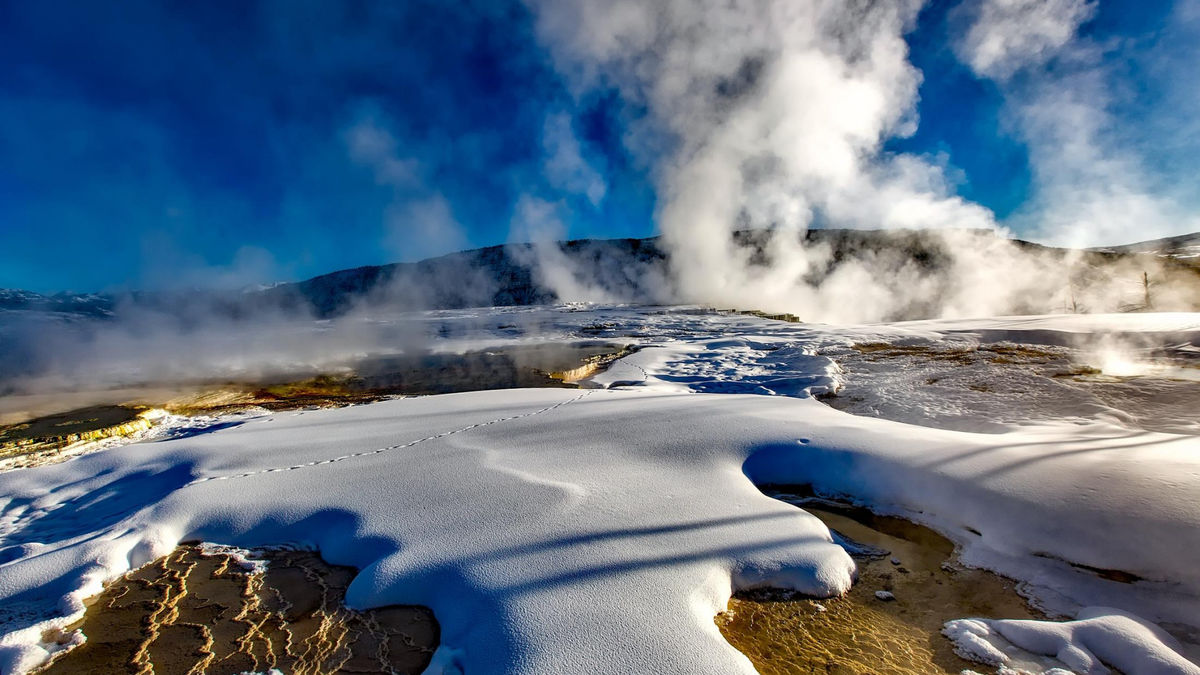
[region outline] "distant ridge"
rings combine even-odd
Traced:
[[[1154,253],[1164,256],[1179,258],[1185,258],[1195,256],[1200,256],[1200,232],[1138,242],[1119,246],[1097,247],[1088,250],[1100,252],[1131,253]]]
[[[299,281],[239,291],[136,292],[124,294],[41,294],[25,291],[0,289],[0,311],[31,310],[102,319],[113,316],[119,307],[128,306],[166,312],[184,318],[209,316],[215,313],[235,318],[255,316],[267,311],[302,312],[321,318],[339,317],[357,307],[387,306],[408,309],[451,309],[480,306],[515,306],[553,303],[560,300],[543,275],[549,257],[559,275],[567,274],[581,285],[591,285],[608,299],[620,302],[672,302],[663,294],[669,274],[666,255],[656,237],[633,239],[582,239],[543,245],[509,244],[457,252],[412,263],[397,263],[340,270]],[[939,239],[922,230],[875,230],[813,229],[803,235],[807,242],[828,245],[832,252],[829,269],[813,273],[818,277],[831,271],[846,258],[866,253],[907,257],[919,266],[934,269],[950,258]],[[1097,264],[1138,255],[1151,255],[1200,274],[1200,233],[1119,246],[1089,249],[1082,252]],[[766,232],[746,231],[735,234],[736,242],[752,251],[752,259],[765,259]],[[1070,251],[1017,240],[1017,246],[1065,255]],[[989,231],[978,231],[979,236],[995,236]]]
[[[556,293],[535,279],[539,253],[534,245],[526,244],[508,244],[453,253],[413,263],[399,263],[342,270],[269,289],[263,294],[285,304],[302,299],[317,316],[324,318],[339,315],[362,300],[420,308],[451,308],[547,304],[557,301]],[[657,238],[640,239],[587,239],[548,244],[562,253],[563,260],[580,279],[605,279],[613,296],[629,300],[647,300],[641,277],[655,270],[665,270],[665,257],[657,245]]]

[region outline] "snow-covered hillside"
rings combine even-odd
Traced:
[[[734,590],[771,584],[820,596],[841,593],[854,581],[854,564],[817,518],[762,494],[755,484],[798,483],[930,525],[959,544],[963,561],[1016,577],[1051,612],[1120,627],[1128,612],[1183,634],[1200,628],[1200,436],[1146,431],[1127,419],[1081,414],[1064,419],[1012,420],[985,433],[939,428],[937,413],[923,426],[838,412],[811,397],[854,385],[834,356],[851,344],[1012,341],[1056,345],[1085,355],[1093,344],[1122,345],[1138,359],[1190,353],[1200,340],[1199,315],[1057,317],[845,327],[799,325],[695,310],[571,307],[533,310],[478,310],[420,315],[445,351],[523,340],[586,336],[623,339],[644,347],[601,375],[585,390],[511,390],[413,398],[340,409],[266,415],[191,436],[123,446],[55,465],[0,473],[0,670],[20,673],[49,657],[43,631],[67,623],[104,581],[170,551],[179,541],[204,540],[239,546],[298,544],[316,547],[329,562],[360,568],[347,599],[358,608],[406,602],[432,607],[443,630],[432,671],[479,673],[754,672],[750,662],[723,639],[712,620]],[[977,623],[954,626],[959,640],[1007,638],[1031,650],[1053,644],[1061,666],[1103,673],[1079,654],[1113,660],[1095,646],[1095,629]],[[1129,673],[1199,673],[1158,629],[1121,633],[1130,635],[1119,667]],[[1104,571],[1119,571],[1134,582],[1112,581]]]

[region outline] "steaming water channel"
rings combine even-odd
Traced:
[[[173,414],[190,418],[226,415],[256,409],[279,410],[365,403],[402,395],[420,395],[528,387],[573,387],[631,350],[627,345],[596,340],[532,344],[513,344],[457,353],[384,354],[360,358],[332,372],[304,370],[276,374],[266,379],[197,382],[190,384],[149,382],[116,390],[78,391],[57,405],[88,401],[94,405],[68,410],[50,408],[51,413],[0,426],[0,470],[55,461],[81,444],[117,437],[133,437]],[[15,416],[22,403],[21,396],[0,397],[0,406]]]
[[[835,359],[844,373],[845,386],[837,395],[821,397],[824,402],[845,412],[946,429],[1002,433],[1016,425],[1041,422],[1089,422],[1099,419],[1133,430],[1200,435],[1200,362],[1179,357],[1149,356],[1114,366],[1107,357],[1065,347],[1000,343],[978,345],[943,341],[914,344],[865,343],[821,352]]]

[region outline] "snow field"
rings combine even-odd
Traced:
[[[845,591],[854,578],[854,564],[815,517],[760,493],[754,483],[800,483],[932,526],[959,544],[963,560],[1020,579],[1043,608],[1080,619],[1077,623],[983,621],[955,624],[954,634],[1046,654],[1081,672],[1103,672],[1086,654],[1130,673],[1193,672],[1150,621],[1200,627],[1200,437],[1138,431],[1106,422],[1041,424],[990,434],[935,429],[842,414],[806,397],[841,386],[837,364],[816,352],[821,345],[955,336],[973,341],[989,330],[1036,341],[1099,330],[1150,331],[1194,341],[1196,317],[1063,317],[843,328],[782,324],[743,317],[658,315],[620,308],[545,319],[568,335],[583,320],[611,319],[613,334],[638,332],[643,349],[596,378],[596,390],[509,390],[406,399],[334,410],[272,414],[195,435],[119,447],[57,465],[0,473],[0,672],[20,673],[47,659],[55,647],[41,642],[44,629],[66,625],[105,581],[168,552],[181,541],[202,540],[243,547],[293,544],[318,548],[327,562],[361,569],[347,596],[353,607],[427,604],[441,622],[443,643],[431,671],[483,673],[754,672],[748,660],[722,639],[712,620],[734,590],[769,584],[824,597]],[[1097,646],[1097,635],[1133,636],[1120,657]],[[1116,570],[1137,581],[1113,582],[1095,570]],[[1089,613],[1092,605],[1120,608]]]
[[[1194,438],[1150,435],[1136,442],[1099,435],[1081,446],[1076,428],[1030,431],[1024,450],[1009,438],[935,430],[853,417],[808,400],[782,397],[618,391],[514,390],[407,399],[342,409],[273,415],[202,436],[126,446],[58,465],[0,474],[4,529],[0,601],[40,607],[42,620],[80,612],[82,599],[102,582],[168,551],[180,541],[197,539],[241,546],[292,544],[316,546],[329,562],[362,569],[347,593],[353,607],[422,603],[435,609],[447,651],[468,672],[753,672],[748,660],[722,640],[711,620],[734,589],[772,584],[823,597],[843,592],[853,580],[854,564],[817,519],[760,493],[750,482],[807,482],[828,493],[848,494],[957,534],[967,561],[1031,573],[1066,598],[1112,586],[1111,595],[1144,616],[1181,621],[1194,609],[1200,581],[1186,553],[1200,551],[1199,449]],[[1132,585],[1084,581],[1068,564],[1030,554],[1050,550],[1073,562],[1134,572],[1151,580]],[[5,673],[29,667],[47,656],[27,632],[3,643]],[[8,630],[35,627],[36,620],[9,617]]]

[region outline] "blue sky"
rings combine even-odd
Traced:
[[[563,80],[537,36],[531,10],[518,1],[299,2],[46,2],[0,1],[0,286],[43,291],[238,285],[310,276],[347,267],[421,258],[461,248],[508,241],[517,202],[527,194],[555,203],[571,238],[653,235],[656,198],[653,161],[628,149],[627,130],[647,112],[604,83],[580,91]],[[935,2],[925,9],[908,38],[911,62],[923,72],[916,134],[887,142],[884,151],[941,157],[959,195],[986,207],[1020,233],[1028,224],[1039,172],[1031,161],[1030,138],[1011,123],[1011,101],[1021,90],[1020,76],[1000,83],[977,75],[953,48],[960,12],[956,2]],[[1124,146],[1137,149],[1147,176],[1166,183],[1194,174],[1196,139],[1181,133],[1179,90],[1163,84],[1187,66],[1183,47],[1195,34],[1170,30],[1171,3],[1104,2],[1079,31],[1082,38],[1104,45],[1101,58],[1136,94],[1115,99],[1110,107],[1117,120],[1134,120]],[[552,155],[569,164],[567,173],[546,171]]]

